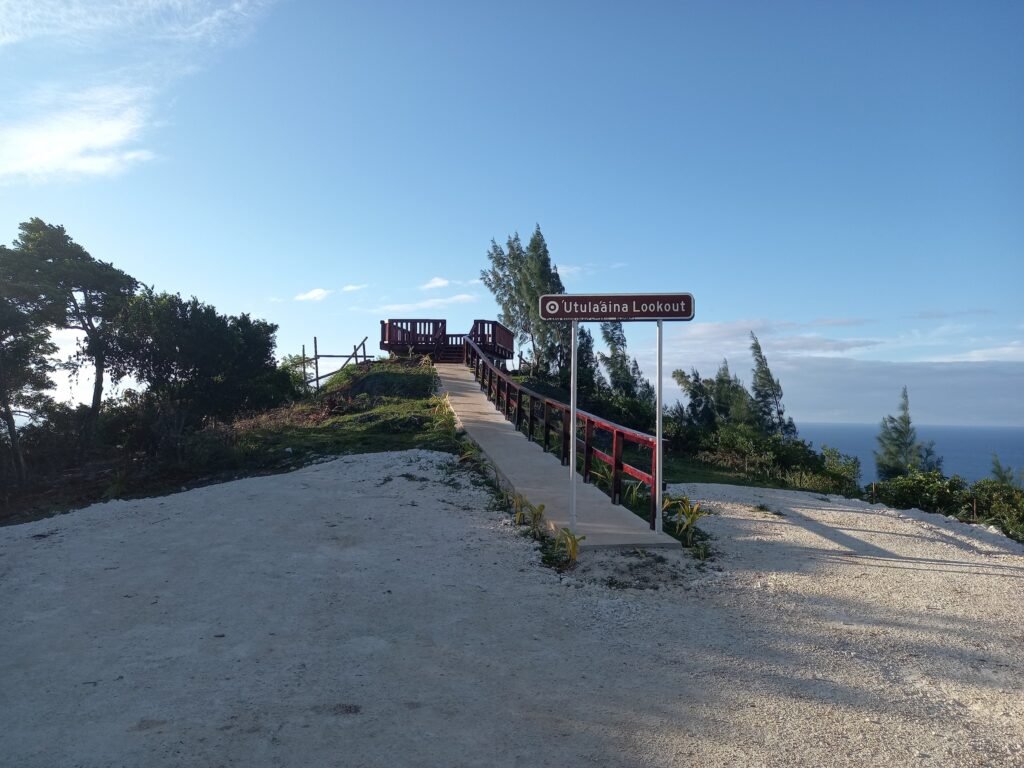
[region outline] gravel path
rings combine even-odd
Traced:
[[[504,514],[489,509],[490,495],[445,454],[415,451],[342,458],[283,475],[242,480],[167,497],[103,504],[51,519],[0,529],[0,713],[0,766],[604,766],[761,765],[1024,766],[1024,549],[996,535],[931,516],[920,517],[806,494],[710,485],[679,487],[720,513],[704,521],[718,555],[703,565],[678,552],[584,552],[585,562],[569,576],[543,568],[531,542],[515,533]]]

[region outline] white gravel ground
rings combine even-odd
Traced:
[[[0,766],[203,766],[1024,766],[1024,548],[995,534],[939,518],[800,493],[710,485],[678,487],[719,512],[704,522],[717,557],[700,565],[681,552],[589,552],[576,572],[564,576],[541,566],[533,545],[489,507],[489,494],[444,454],[416,451],[348,457],[283,475],[242,480],[161,498],[98,505],[49,520],[0,529]]]

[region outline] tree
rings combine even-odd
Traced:
[[[752,388],[753,402],[761,430],[767,435],[777,435],[785,439],[796,438],[797,432],[793,419],[784,417],[785,410],[782,401],[783,392],[779,380],[773,377],[765,356],[755,334],[751,332],[751,350],[754,361]]]
[[[580,326],[578,331],[577,354],[577,389],[579,398],[585,403],[592,404],[598,401],[605,393],[607,386],[599,366],[597,355],[595,354],[593,336],[586,327]]]
[[[57,317],[56,308],[41,289],[42,281],[40,263],[21,250],[0,246],[0,413],[10,448],[16,482],[25,483],[28,471],[21,445],[16,417],[31,415],[45,399],[45,391],[53,386],[47,375],[54,369],[48,357],[56,352],[56,346],[51,343],[49,327]]]
[[[204,418],[230,418],[243,411],[274,406],[293,394],[292,380],[287,370],[277,367],[274,357],[276,325],[242,315],[237,317],[220,315],[215,308],[194,298],[185,301],[179,294],[158,293],[146,288],[129,301],[110,349],[111,372],[117,379],[130,374],[149,387],[148,392],[161,408],[161,440],[175,445],[183,432],[200,424]]]
[[[610,388],[612,393],[619,396],[630,398],[636,396],[636,388],[627,351],[627,343],[622,323],[618,321],[608,321],[600,324],[602,338],[608,350],[608,353],[599,353],[599,358],[607,373]]]
[[[924,443],[919,442],[910,416],[908,391],[905,385],[902,390],[898,416],[887,415],[883,418],[877,439],[879,450],[874,452],[878,477],[884,481],[897,477],[905,476],[917,471],[941,471],[942,459],[936,456],[934,450],[934,442]]]
[[[997,454],[993,452],[992,459],[992,468],[991,473],[994,480],[998,483],[1017,488],[1024,489],[1024,471],[1017,471],[1016,476],[1012,466],[1002,464]]]
[[[84,334],[78,358],[80,362],[85,358],[91,359],[94,367],[94,383],[91,403],[83,431],[81,444],[83,449],[91,443],[102,400],[108,352],[118,316],[139,285],[135,279],[108,263],[95,259],[68,235],[62,226],[49,225],[36,217],[20,225],[20,235],[14,246],[38,263],[44,283],[42,289],[59,308],[56,327],[77,330]]]
[[[716,425],[716,416],[715,401],[706,381],[702,379],[697,369],[693,368],[690,374],[680,369],[672,372],[672,376],[686,395],[688,400],[684,413],[689,423],[699,428],[712,431]]]
[[[481,272],[481,280],[494,296],[500,308],[499,321],[512,330],[520,344],[529,343],[531,361],[535,374],[548,378],[556,368],[564,367],[566,351],[570,341],[570,324],[542,321],[539,316],[539,296],[547,294],[562,294],[565,290],[557,271],[551,263],[549,251],[538,224],[525,250],[517,232],[509,237],[504,250],[493,240],[487,254],[491,267]]]

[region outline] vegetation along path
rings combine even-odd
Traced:
[[[532,504],[544,506],[544,515],[549,525],[557,530],[569,526],[568,467],[561,465],[555,456],[545,453],[541,446],[531,442],[498,412],[482,391],[468,368],[460,364],[442,364],[436,366],[442,389],[466,433],[484,452],[505,482]],[[582,547],[610,546],[679,547],[679,542],[666,534],[650,530],[649,524],[625,507],[612,504],[607,496],[593,485],[584,484],[580,478],[577,487],[577,524],[573,533],[587,537],[581,543]]]
[[[633,766],[1024,766],[1024,652],[1019,601],[1024,575],[1024,547],[954,523],[795,492],[715,486],[687,488],[718,513],[704,522],[718,555],[700,564],[680,550],[589,550],[567,574],[543,567],[535,542],[520,535],[483,481],[450,454],[413,450],[344,457],[291,472],[213,485],[165,497],[111,502],[53,518],[0,529],[0,712],[0,763],[21,768],[61,766]]]

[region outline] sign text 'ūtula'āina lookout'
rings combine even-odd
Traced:
[[[615,321],[683,321],[692,320],[694,315],[694,304],[693,295],[686,293],[668,294],[599,294],[585,295],[549,294],[540,297],[540,317],[544,320]]]

